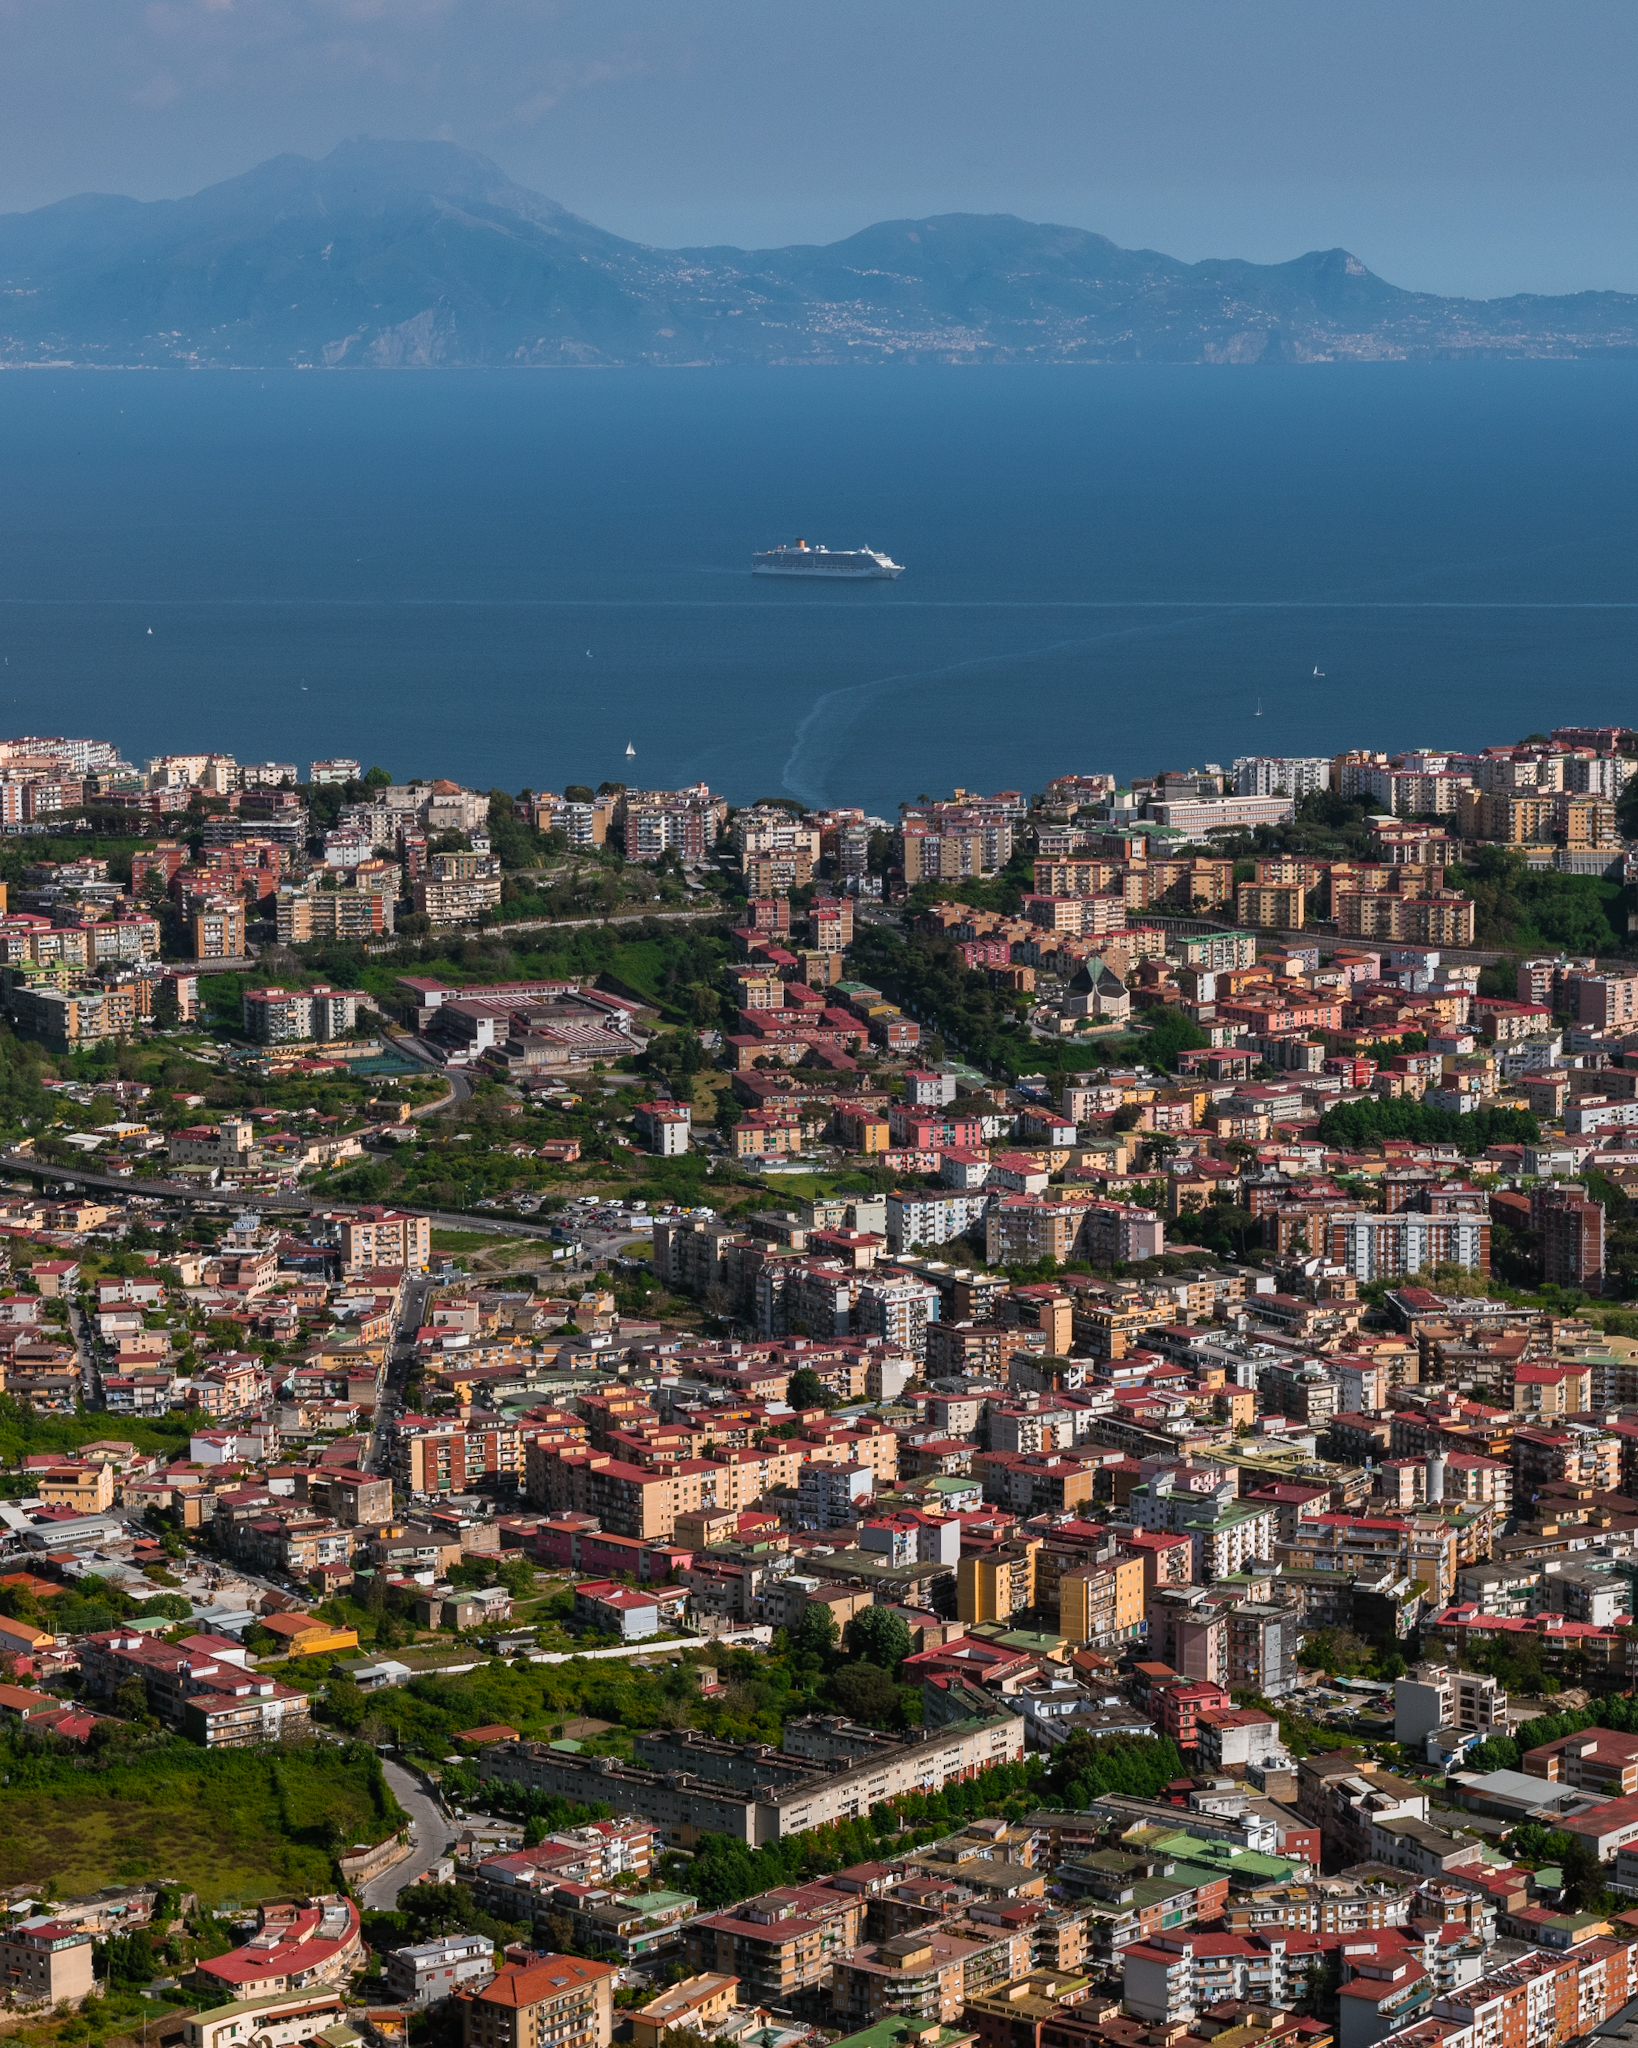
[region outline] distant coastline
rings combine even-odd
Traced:
[[[639,368],[1184,364],[1230,366],[1359,362],[1638,359],[1638,295],[1599,291],[1478,301],[1399,289],[1340,247],[1265,265],[1229,258],[1186,263],[1151,250],[1126,250],[1092,231],[1001,216],[958,214],[879,223],[835,244],[757,250],[652,248],[611,234],[511,180],[488,160],[447,143],[352,141],[318,161],[288,154],[183,200],[147,202],[90,194],[0,219],[0,368]]]

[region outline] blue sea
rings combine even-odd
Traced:
[[[963,787],[1036,789],[1059,772],[1184,767],[1246,753],[1483,744],[1566,722],[1638,721],[1638,364],[1456,364],[1289,368],[949,369],[630,373],[10,373],[0,378],[0,731],[110,735],[132,757],[211,746],[250,760],[335,756],[512,789],[617,779],[669,786],[704,779],[737,802],[777,794],[892,813],[900,799]],[[818,588],[749,576],[752,550],[799,535],[837,547],[877,546],[908,566],[898,582]]]

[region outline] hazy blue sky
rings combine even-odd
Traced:
[[[0,0],[0,209],[30,207],[88,188],[153,197],[185,193],[285,149],[321,155],[346,135],[444,136],[490,154],[511,174],[608,227],[646,241],[767,243],[835,238],[882,217],[955,210],[1004,211],[1072,223],[1189,258],[1233,253],[1267,261],[1342,243],[1395,283],[1479,294],[1601,286],[1637,291],[1638,9],[1630,0],[895,0],[136,0]]]

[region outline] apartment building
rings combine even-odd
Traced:
[[[1121,1954],[1124,2010],[1142,2020],[1171,2025],[1192,2020],[1199,2011],[1226,2001],[1248,2001],[1259,2007],[1291,2006],[1302,1995],[1310,1969],[1322,1961],[1317,1944],[1283,1936],[1180,1932],[1155,1935],[1125,1948]]]
[[[1563,1006],[1569,1010],[1577,1023],[1596,1029],[1630,1029],[1638,1019],[1638,972],[1589,971],[1583,970],[1567,972],[1562,979]]]
[[[659,1156],[679,1156],[688,1153],[691,1133],[691,1110],[684,1102],[641,1102],[634,1111],[634,1123],[638,1136],[648,1151]]]
[[[1108,1560],[1061,1572],[1057,1584],[1058,1631],[1069,1641],[1100,1648],[1134,1638],[1142,1632],[1145,1615],[1145,1560],[1141,1555]]]
[[[246,941],[246,918],[243,904],[221,900],[213,900],[193,910],[190,922],[194,957],[201,960],[240,959],[244,957]]]
[[[918,1359],[925,1357],[929,1325],[939,1313],[940,1299],[937,1290],[922,1281],[884,1278],[869,1278],[859,1286],[852,1310],[852,1335],[879,1339],[908,1356]]]
[[[992,1197],[984,1217],[986,1262],[990,1264],[1033,1263],[1050,1256],[1061,1262],[1079,1255],[1100,1266],[1158,1257],[1164,1250],[1165,1220],[1153,1211],[1112,1201],[1057,1201],[1026,1195]]]
[[[1325,792],[1330,788],[1332,763],[1328,757],[1281,757],[1252,756],[1237,758],[1232,765],[1235,795],[1254,797],[1287,796],[1300,798],[1309,794]]]
[[[511,1964],[477,1992],[462,1995],[464,2048],[610,2048],[613,2028],[613,1991],[617,1973],[613,1967],[577,1956],[550,1954],[526,1964]]]
[[[973,821],[906,819],[897,836],[896,849],[907,887],[923,881],[976,879],[997,873],[1011,857],[1013,838],[1011,824],[1004,820]]]
[[[832,1984],[832,2001],[839,2023],[851,2030],[869,2027],[890,2016],[900,2016],[922,2026],[952,2024],[963,2014],[969,1965],[983,1951],[983,1944],[966,1941],[935,1927],[898,1935],[882,1943],[863,1945],[835,1963]]]
[[[1035,1603],[1035,1568],[1039,1539],[1003,1545],[961,1557],[957,1569],[958,1618],[966,1625],[995,1621],[1008,1621]]]
[[[1494,1677],[1425,1661],[1395,1683],[1395,1740],[1408,1747],[1419,1747],[1429,1735],[1444,1729],[1476,1734],[1482,1739],[1493,1733],[1506,1734],[1508,1701],[1506,1691]],[[1552,1778],[1558,1773],[1544,1768],[1535,1774]],[[1530,1754],[1542,1757],[1555,1744]]]
[[[797,1519],[802,1528],[833,1529],[852,1524],[868,1509],[874,1497],[875,1475],[870,1467],[860,1464],[809,1463],[802,1465],[798,1483]]]
[[[427,916],[435,924],[475,922],[500,904],[502,881],[499,861],[490,855],[470,852],[442,852],[429,855],[425,873],[415,879],[411,890],[416,911]]]
[[[727,800],[712,795],[706,783],[675,791],[622,791],[616,799],[612,826],[622,837],[627,860],[649,862],[669,851],[688,862],[702,861],[713,848],[727,813]],[[781,813],[792,834],[792,842],[808,846],[818,832]],[[742,852],[748,840],[754,852],[784,850],[771,843],[762,843],[762,835],[754,825],[740,835]],[[763,826],[770,842],[779,834],[771,820]]]
[[[367,1205],[340,1222],[342,1271],[350,1275],[378,1268],[424,1272],[430,1260],[431,1225],[427,1218]]]
[[[653,1821],[670,1841],[689,1848],[703,1832],[724,1833],[753,1846],[838,1819],[862,1817],[874,1804],[909,1792],[934,1790],[1023,1756],[1025,1721],[1002,1702],[977,1696],[982,1712],[896,1738],[828,1716],[790,1722],[782,1729],[782,1749],[718,1742],[691,1729],[638,1736],[636,1762],[626,1767],[609,1758],[578,1759],[539,1743],[502,1742],[484,1750],[479,1759],[480,1776],[585,1802],[600,1801]]]
[[[1194,1551],[1192,1581],[1200,1586],[1237,1573],[1253,1558],[1270,1556],[1277,1524],[1274,1509],[1238,1499],[1234,1479],[1223,1480],[1216,1470],[1184,1466],[1163,1471],[1131,1491],[1130,1510],[1139,1528],[1188,1535]]]
[[[1595,1727],[1544,1744],[1525,1753],[1520,1765],[1524,1774],[1594,1792],[1611,1799],[1638,1795],[1638,1738]]]
[[[67,2004],[77,2008],[94,1990],[94,1937],[78,1924],[39,1914],[11,1925],[0,1937],[0,1980],[16,2005],[23,2006]]]
[[[344,1995],[336,1989],[316,1988],[291,1994],[271,1994],[215,2006],[185,2019],[182,2038],[186,2048],[247,2048],[254,2041],[258,2048],[298,2048],[331,2028],[343,2023]]]
[[[387,887],[356,886],[337,889],[306,887],[280,888],[275,901],[276,934],[280,945],[297,945],[318,940],[365,940],[394,932],[396,915],[396,889]]]
[[[1543,1275],[1547,1283],[1576,1288],[1595,1294],[1603,1290],[1605,1258],[1605,1206],[1587,1198],[1583,1190],[1571,1185],[1545,1191],[1533,1205],[1542,1232]]]
[[[821,1884],[776,1889],[694,1922],[687,1931],[688,1960],[694,1969],[719,1973],[705,1982],[738,1982],[743,1999],[756,2004],[786,2008],[793,1996],[827,1977],[837,1961],[856,1946],[862,1934],[867,1897]]]
[[[1473,900],[1456,892],[1440,890],[1414,896],[1391,890],[1339,887],[1334,875],[1332,887],[1333,912],[1340,936],[1436,947],[1470,947],[1474,942],[1477,910]]]
[[[523,1434],[515,1424],[498,1418],[475,1417],[467,1422],[406,1415],[401,1417],[394,1452],[394,1476],[409,1492],[424,1494],[455,1494],[499,1484],[504,1491],[523,1485],[525,1473]]]
[[[1392,1214],[1357,1212],[1330,1216],[1324,1228],[1330,1262],[1341,1265],[1359,1281],[1395,1278],[1447,1264],[1471,1271],[1490,1271],[1490,1223],[1483,1214],[1429,1215],[1403,1208]]]
[[[12,1016],[19,1030],[54,1050],[64,1051],[110,1039],[135,1035],[139,1016],[131,990],[97,988],[65,991],[53,987],[16,984],[8,996]]]
[[[399,2003],[421,2009],[452,1995],[461,1986],[478,1986],[494,1977],[494,1942],[487,1936],[456,1934],[430,1942],[407,1946],[387,1953],[385,1972],[388,1990]]]
[[[537,831],[558,831],[574,849],[605,845],[609,828],[614,820],[619,799],[616,793],[597,798],[586,786],[571,786],[575,793],[566,790],[562,796],[542,792],[534,798],[533,823]]]
[[[298,1739],[311,1733],[307,1695],[216,1653],[208,1638],[196,1643],[167,1644],[115,1629],[83,1638],[79,1655],[87,1689],[96,1698],[107,1698],[129,1677],[143,1682],[152,1712],[207,1748],[251,1746],[266,1741]]]
[[[1537,1949],[1505,1964],[1465,1987],[1443,1991],[1432,2001],[1432,2017],[1470,2030],[1474,2043],[1529,2044],[1557,2044],[1598,2029],[1626,2003],[1632,1989],[1624,1947],[1611,1956],[1605,1942],[1588,1942],[1581,1950],[1557,1956]]]
[[[294,991],[276,988],[245,990],[242,999],[243,1022],[246,1035],[258,1043],[280,1044],[315,1040],[326,1041],[342,1037],[356,1026],[360,1004],[369,1007],[373,1001],[365,991],[335,989],[321,983],[308,990]]]

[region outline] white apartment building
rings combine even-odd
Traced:
[[[1234,792],[1237,796],[1266,797],[1280,795],[1298,798],[1329,789],[1331,774],[1330,757],[1277,757],[1251,756],[1238,758],[1233,762]]]
[[[1466,1270],[1482,1270],[1488,1262],[1488,1218],[1474,1215],[1435,1216],[1404,1210],[1388,1215],[1364,1212],[1332,1218],[1329,1231],[1332,1256],[1360,1281],[1397,1277],[1443,1264],[1454,1264]]]
[[[1457,1670],[1434,1663],[1421,1663],[1395,1684],[1395,1740],[1406,1746],[1419,1747],[1431,1733],[1442,1730],[1479,1734],[1482,1740],[1492,1733],[1506,1734],[1508,1696],[1494,1676]]]
[[[926,1356],[928,1323],[938,1315],[939,1291],[926,1283],[910,1279],[869,1279],[860,1286],[852,1311],[853,1335],[884,1339],[890,1346],[919,1360]]]
[[[860,1510],[868,1506],[874,1495],[874,1473],[871,1467],[863,1465],[836,1466],[809,1462],[801,1467],[798,1483],[798,1519],[804,1527],[826,1529],[840,1527],[855,1521]]]

